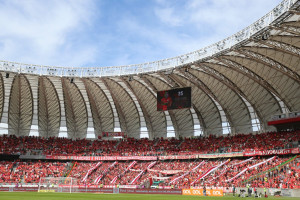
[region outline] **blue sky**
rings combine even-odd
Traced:
[[[146,0],[0,0],[0,60],[5,60],[33,64],[74,67],[90,67],[113,66],[136,64],[163,59],[176,56],[202,48],[227,37],[235,33],[254,22],[279,4],[282,0]]]

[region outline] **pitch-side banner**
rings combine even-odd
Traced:
[[[299,148],[290,148],[292,149],[288,149],[272,150],[256,151],[252,151],[244,152],[243,155],[245,156],[249,156],[264,155],[262,156],[267,155],[277,155],[294,154],[298,154],[300,153]]]
[[[121,193],[126,193],[143,194],[167,194],[180,195],[182,194],[182,190],[180,189],[132,189],[120,188],[119,191]]]
[[[212,154],[202,154],[198,155],[197,159],[198,158],[216,158],[231,157],[241,157],[243,156],[243,152],[234,152],[230,153],[226,153]]]
[[[150,161],[157,160],[157,156],[117,156],[116,159],[119,160],[143,160]]]
[[[229,153],[211,154],[197,154],[191,155],[157,156],[53,156],[49,155],[45,156],[29,155],[22,155],[21,154],[20,159],[40,159],[38,160],[44,159],[67,160],[90,161],[102,161],[131,160],[135,160],[156,161],[157,159],[161,160],[178,159],[185,159],[208,158],[212,158],[231,157],[254,156],[259,155],[263,156],[272,155],[298,154],[300,153],[300,152],[299,148],[292,148],[290,149],[272,150],[258,151],[236,152]]]
[[[90,161],[108,161],[125,160],[144,160],[148,161],[157,160],[157,156],[46,156],[46,159],[64,160],[76,160],[81,161],[79,160]]]
[[[203,196],[203,189],[182,189],[182,195],[198,195]],[[207,189],[206,191],[206,195],[209,196],[223,196],[223,190],[221,189]]]
[[[230,153],[226,153],[208,154],[203,154],[185,155],[178,155],[162,156],[158,156],[159,160],[163,160],[178,159],[188,159],[205,158],[215,158],[232,157],[241,157],[243,156],[243,152],[234,152]]]
[[[176,159],[194,159],[198,158],[198,155],[172,155],[168,156],[159,156],[159,160],[163,160]]]

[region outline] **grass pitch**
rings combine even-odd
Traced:
[[[220,200],[243,199],[241,198],[231,196],[217,197],[190,196],[174,195],[159,195],[153,194],[149,195],[145,194],[102,194],[80,193],[71,193],[73,194],[65,193],[48,193],[26,192],[0,192],[0,199],[3,200],[95,200],[103,199],[106,200],[140,200],[138,199],[145,200],[193,200],[197,199],[206,200],[204,199],[212,200],[216,200],[214,199]],[[269,197],[268,200],[295,200],[300,198],[282,197]],[[242,198],[248,200],[253,200],[258,198],[251,197],[253,198]],[[265,199],[264,197],[260,199]]]

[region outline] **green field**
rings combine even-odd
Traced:
[[[211,200],[216,199],[224,200],[237,199],[241,198],[229,196],[219,197],[214,197],[192,196],[170,195],[158,195],[150,194],[152,195],[140,194],[95,194],[75,193],[71,194],[65,193],[48,193],[26,192],[0,192],[0,199],[3,200],[88,200],[86,199],[93,200],[105,199],[112,200],[131,200],[135,199],[150,200],[178,200],[209,199]],[[274,200],[272,199],[283,200],[292,200],[300,198],[282,197],[269,197],[268,200]],[[248,200],[256,199],[258,198],[244,198]],[[264,197],[260,199],[265,199]]]

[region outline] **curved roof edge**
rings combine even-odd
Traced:
[[[271,11],[249,26],[231,36],[204,48],[175,57],[146,63],[123,66],[101,67],[67,67],[45,66],[6,61],[0,61],[0,70],[3,71],[39,75],[77,77],[92,77],[115,76],[131,75],[145,73],[149,73],[159,71],[168,70],[203,60],[209,59],[211,57],[219,54],[222,52],[230,50],[235,46],[239,46],[243,44],[252,37],[261,36],[264,34],[268,34],[268,27],[283,20],[289,13],[293,6],[298,0],[284,0]]]

